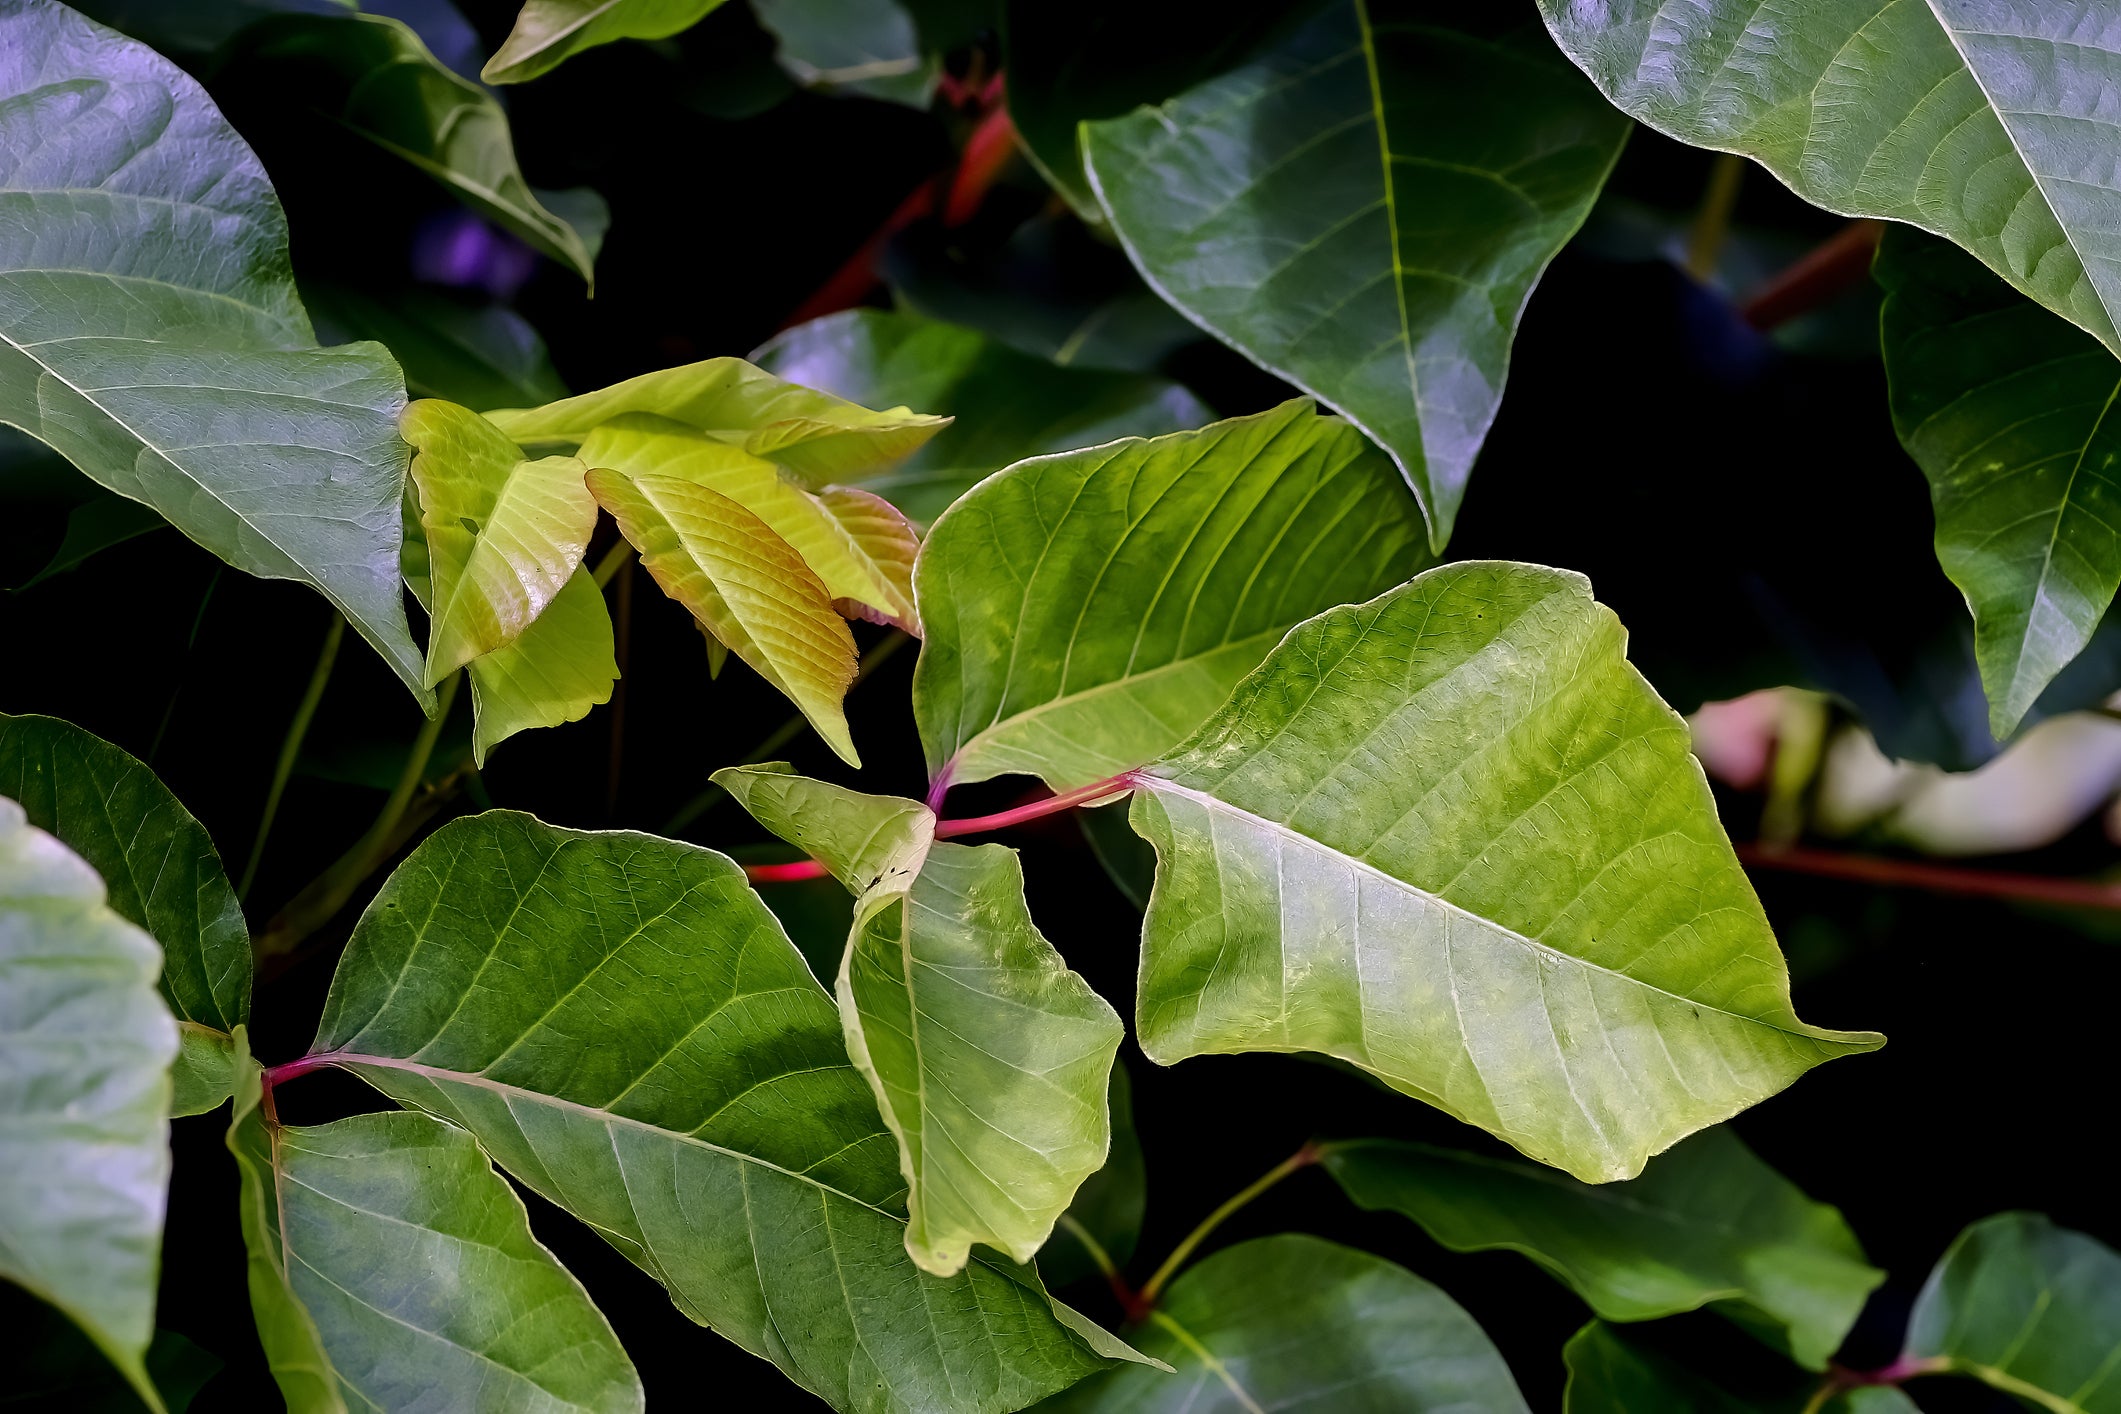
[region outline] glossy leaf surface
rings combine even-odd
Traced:
[[[1056,791],[1085,785],[1156,758],[1205,720],[1294,623],[1333,605],[1374,595],[1430,562],[1418,512],[1386,460],[1350,426],[1299,399],[1269,412],[1147,441],[1133,439],[1022,463],[959,502],[935,525],[915,573],[926,636],[913,683],[915,708],[931,774],[966,783],[1013,771],[1042,776]]]
[[[588,473],[587,484],[599,503],[609,510],[661,589],[694,615],[704,631],[736,653],[793,702],[843,760],[859,765],[844,716],[843,699],[857,668],[852,634],[834,607],[830,593],[795,549],[738,502],[687,477],[653,473],[629,474],[597,466]]]
[[[1161,860],[1144,932],[1136,1034],[1152,1060],[1250,1050],[1318,1052],[1339,1057],[1589,1183],[1634,1177],[1649,1156],[1783,1088],[1816,1063],[1881,1045],[1878,1035],[1820,1030],[1795,1017],[1786,970],[1759,904],[1723,833],[1684,724],[1624,659],[1624,630],[1580,576],[1530,565],[1473,561],[1437,568],[1365,604],[1331,610],[1296,628],[1181,749],[1139,775],[1131,819]]]
[[[1936,518],[1938,559],[1974,610],[1976,657],[1990,706],[1989,725],[1998,741],[2010,736],[2047,684],[2086,646],[2121,582],[2121,420],[2112,412],[2121,386],[2121,362],[2092,336],[2019,295],[1969,257],[1941,242],[1894,230],[1881,247],[1875,272],[1888,293],[1882,313],[1882,338],[1896,432],[1929,478]]]
[[[517,732],[580,720],[594,707],[609,701],[620,673],[616,660],[614,627],[601,591],[587,566],[578,566],[546,608],[515,641],[471,661],[468,671],[474,706],[474,764],[482,769],[493,748]]]
[[[1046,1296],[1029,1272],[982,1254],[949,1280],[923,1274],[906,1255],[895,1146],[861,1077],[847,1061],[835,1008],[732,862],[705,850],[637,834],[561,831],[520,815],[497,812],[447,825],[412,853],[364,915],[335,979],[315,1049],[400,1101],[462,1123],[514,1176],[587,1222],[663,1284],[686,1314],[768,1360],[839,1409],[996,1410],[1020,1407],[1132,1352]]]
[[[2120,49],[2111,5],[2053,6],[2034,0],[1804,0],[1791,4],[1723,0],[1680,6],[1657,0],[1539,0],[1558,43],[1623,111],[1682,141],[1751,156],[1813,203],[1847,215],[1889,218],[1931,230],[1968,249],[2010,283],[2121,352],[2121,194],[2111,164],[2113,117],[2107,108]]]
[[[407,629],[399,583],[400,498],[406,455],[394,425],[405,398],[398,368],[378,344],[317,348],[288,265],[286,221],[261,165],[193,80],[151,51],[46,0],[0,2],[0,332],[0,419],[38,436],[107,488],[151,506],[209,551],[253,576],[300,580],[321,590],[422,698],[420,655]]]
[[[1182,385],[1152,375],[1062,366],[1009,348],[973,330],[901,312],[861,309],[834,314],[790,329],[753,354],[760,366],[789,380],[868,406],[908,405],[940,414],[967,413],[895,468],[862,481],[917,521],[932,523],[953,500],[991,473],[1029,456],[1093,446],[1124,436],[1154,436],[1210,423],[1214,414]]]
[[[1447,542],[1474,458],[1499,405],[1517,319],[1546,265],[1582,222],[1618,156],[1629,126],[1535,34],[1500,37],[1442,27],[1437,8],[1413,0],[1340,0],[1264,56],[1159,105],[1082,129],[1087,175],[1128,253],[1153,288],[1190,318],[1261,365],[1336,408],[1389,451],[1422,502],[1436,549]]]
[[[918,802],[862,794],[795,776],[777,765],[717,771],[715,778],[773,832],[815,854],[857,897],[853,932],[834,986],[850,1057],[867,1080],[896,1139],[908,1190],[907,1250],[924,1270],[948,1276],[963,1268],[976,1241],[1029,1263],[1084,1180],[1105,1164],[1111,1136],[1104,1099],[1123,1027],[1110,1006],[1067,966],[1029,917],[1017,855],[1001,845],[973,847],[933,842],[934,816]]]
[[[1927,1280],[1909,1322],[1907,1357],[1970,1375],[2056,1414],[2102,1414],[2121,1409],[2121,1254],[2085,1234],[2061,1227],[2036,1214],[2006,1213],[1977,1222],[1962,1232]]]
[[[1787,1351],[1809,1369],[1823,1369],[1884,1274],[1866,1263],[1859,1245],[1836,1209],[1813,1201],[1757,1157],[1725,1126],[1691,1137],[1650,1162],[1640,1177],[1620,1183],[1588,1186],[1545,1168],[1414,1143],[1370,1139],[1330,1145],[1323,1163],[1360,1207],[1400,1211],[1453,1251],[1507,1249],[1523,1253],[1566,1284],[1607,1321],[1641,1321],[1709,1306],[1742,1309],[1748,1328],[1764,1322],[1787,1331]]]
[[[319,1126],[278,1126],[261,1113],[259,1072],[251,1065],[240,1085],[228,1143],[237,1160],[253,1304],[269,1360],[292,1414],[312,1411],[433,1409],[618,1414],[644,1408],[640,1382],[613,1332],[581,1286],[532,1235],[522,1201],[495,1170],[470,1133],[421,1113],[365,1114]]]
[[[152,940],[106,905],[104,886],[90,866],[51,835],[29,824],[20,805],[0,797],[0,1116],[0,1274],[67,1313],[124,1374],[152,1409],[161,1408],[142,1362],[151,1339],[169,1167],[167,1071],[177,1051],[176,1028],[154,988],[161,955]]]
[[[624,39],[662,39],[688,28],[719,6],[723,0],[525,0],[509,35],[483,68],[481,78],[489,84],[519,83],[532,79],[584,49]]]
[[[1260,1239],[1220,1251],[1178,1276],[1141,1332],[1142,1349],[1171,1363],[1177,1374],[1130,1368],[1095,1377],[1043,1407],[1067,1414],[1258,1414],[1261,1410],[1345,1411],[1349,1414],[1399,1414],[1411,1410],[1480,1410],[1484,1414],[1529,1414],[1509,1370],[1480,1327],[1440,1289],[1384,1259],[1311,1237],[1290,1234]]]
[[[597,506],[585,482],[585,464],[571,456],[524,460],[513,442],[478,414],[446,401],[421,400],[408,407],[401,423],[403,436],[416,450],[410,472],[420,500],[423,538],[427,548],[432,617],[426,678],[431,686],[467,662],[517,640],[576,572],[595,526]]]

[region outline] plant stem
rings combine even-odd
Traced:
[[[607,819],[616,816],[623,754],[629,676],[630,634],[633,601],[634,561],[627,557],[621,561],[615,574],[617,582],[614,641],[614,661],[620,672],[610,700],[605,811]]]
[[[635,554],[634,546],[621,538],[602,556],[592,571],[593,578],[600,589],[605,588],[621,568],[632,560]]]
[[[788,863],[747,865],[743,866],[746,876],[752,883],[793,882],[825,877],[827,871],[823,865],[815,860],[803,860]]]
[[[1164,1288],[1197,1247],[1225,1221],[1292,1173],[1316,1163],[1323,1155],[1323,1148],[1314,1141],[1306,1143],[1293,1154],[1218,1207],[1183,1239],[1139,1291],[1139,1299],[1144,1310],[1153,1306]]]
[[[1921,1358],[1903,1354],[1889,1365],[1861,1372],[1837,1365],[1830,1366],[1828,1374],[1804,1406],[1802,1414],[1817,1414],[1835,1397],[1854,1389],[1883,1386],[1897,1386],[1912,1378],[1942,1372],[1951,1368],[1951,1361],[1945,1357]]]
[[[1776,849],[1754,844],[1737,845],[1737,854],[1744,865],[1892,887],[1907,887],[1954,895],[2105,910],[2121,910],[2121,884],[2075,878],[1964,869],[1924,862],[1798,847]]]
[[[1885,224],[1879,220],[1858,219],[1776,275],[1746,299],[1738,311],[1752,328],[1766,332],[1819,308],[1866,278]]]
[[[1099,802],[1134,789],[1135,779],[1133,771],[1119,774],[1049,798],[986,816],[937,821],[934,837],[942,839],[1004,828],[1080,806]]]
[[[292,719],[278,758],[252,847],[238,887],[238,899],[247,899],[256,875],[278,807],[312,720],[326,688],[346,626],[345,616],[334,608],[310,681]]]
[[[1718,153],[1714,158],[1700,208],[1689,232],[1686,262],[1687,272],[1699,283],[1707,283],[1713,275],[1729,230],[1730,221],[1745,173],[1745,160],[1732,153]]]

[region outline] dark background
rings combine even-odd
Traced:
[[[1592,227],[1554,265],[1527,313],[1507,397],[1472,483],[1453,554],[1538,560],[1584,570],[1632,629],[1634,658],[1680,708],[1773,682],[1827,680],[1853,660],[1898,691],[1964,640],[1963,607],[1935,564],[1925,483],[1892,436],[1875,349],[1875,293],[1863,286],[1772,342],[1741,324],[1727,294],[1694,284],[1641,233],[1682,227],[1706,180],[1709,157],[1638,130]],[[1768,1162],[1847,1215],[1874,1261],[1892,1272],[1843,1355],[1859,1367],[1889,1360],[1923,1273],[1967,1221],[2023,1207],[2121,1244],[2110,1166],[2096,1158],[2115,1074],[2107,1018],[2121,983],[2121,955],[2097,920],[1766,875],[1757,883],[1792,961],[1799,1011],[1815,1024],[1886,1031],[1885,1051],[1830,1064],[1734,1122]],[[967,125],[962,115],[792,91],[744,5],[732,3],[674,43],[599,48],[507,96],[525,169],[540,187],[595,186],[614,212],[593,301],[570,273],[543,262],[515,297],[576,391],[675,362],[749,350],[770,336],[922,180],[949,167]],[[0,603],[0,710],[62,715],[147,759],[212,832],[233,875],[247,852],[276,753],[327,622],[328,607],[307,589],[245,578],[165,529]],[[490,801],[566,825],[663,829],[718,767],[741,759],[788,717],[789,705],[739,664],[711,682],[694,628],[643,579],[628,609],[623,709],[508,741],[442,817]],[[1313,1136],[1399,1135],[1480,1148],[1485,1137],[1415,1103],[1302,1059],[1253,1055],[1153,1066],[1126,1047],[1151,1184],[1137,1280],[1213,1205]],[[410,282],[418,241],[454,210],[440,190],[352,138],[287,113],[268,89],[215,92],[264,159],[290,211],[298,270],[390,291]],[[1401,1218],[1357,1212],[1321,1172],[1302,1172],[1231,1221],[1214,1244],[1285,1230],[1311,1231],[1387,1255],[1448,1288],[1497,1340],[1536,1409],[1559,1409],[1562,1343],[1588,1313],[1521,1258],[1444,1253]],[[250,900],[254,927],[347,847],[374,814],[420,719],[404,689],[349,635]],[[227,1362],[195,1409],[274,1407],[249,1318],[223,1118],[179,1120],[161,1319]],[[771,1408],[807,1405],[774,1371],[678,1316],[658,1287],[578,1225],[531,1197],[534,1224],[614,1320],[659,1409],[756,1392]],[[1058,816],[1017,833],[1040,926],[1125,1016],[1131,1004],[1139,915],[1106,880],[1073,820]],[[857,778],[807,734],[784,752],[802,770],[878,792],[924,788],[907,696],[911,651],[879,667],[848,704],[866,769]],[[356,909],[349,909],[256,995],[256,1045],[268,1063],[301,1053]],[[1051,201],[1019,161],[968,225],[904,232],[898,256],[974,271]],[[0,584],[20,584],[46,561],[84,484],[50,467],[16,485],[0,533]],[[1840,228],[1754,171],[1743,188],[1733,240],[1770,265]],[[1196,339],[1163,361],[1222,415],[1256,411],[1292,391],[1210,341]],[[1661,1323],[1656,1337],[1729,1371],[1774,1367],[1735,1329],[1702,1315]],[[1053,278],[1056,301],[1132,281],[1117,253],[1075,233]],[[283,1116],[310,1123],[377,1104],[359,1083],[327,1073],[283,1094]],[[718,849],[760,845],[764,834],[724,803],[681,832]],[[1915,1391],[1932,1411],[2004,1407],[1972,1384],[1930,1381]],[[1025,783],[1004,780],[953,794],[953,815],[1014,804]],[[2088,831],[2031,867],[2088,868],[2110,852]],[[514,6],[464,3],[490,53]],[[462,754],[470,709],[460,702],[437,759]],[[1095,1285],[1065,1293],[1096,1318],[1119,1316]],[[1755,803],[1725,801],[1733,838],[1750,836]]]

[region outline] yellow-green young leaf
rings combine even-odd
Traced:
[[[578,451],[583,463],[631,475],[654,474],[691,480],[739,503],[797,551],[835,602],[846,601],[848,616],[872,616],[893,621],[912,618],[911,568],[919,544],[903,517],[886,505],[838,488],[814,495],[769,461],[667,418],[636,413],[620,415],[592,430]]]
[[[740,359],[724,357],[645,374],[602,389],[531,409],[503,410],[489,414],[502,430],[526,445],[579,446],[597,426],[625,413],[646,413],[675,421],[783,466],[817,486],[887,469],[912,453],[950,423],[950,418],[915,414],[903,408],[877,412],[776,377]]]
[[[237,1162],[252,1306],[267,1359],[292,1414],[341,1414],[350,1410],[446,1409],[474,1414],[639,1414],[644,1398],[635,1370],[586,1292],[530,1232],[524,1206],[468,1132],[423,1113],[365,1114],[319,1126],[279,1126],[261,1106],[261,1074],[246,1054],[227,1143]]]
[[[1797,1019],[1776,940],[1722,829],[1683,722],[1624,659],[1625,630],[1576,574],[1529,565],[1478,561],[1438,567],[1364,604],[1331,610],[1294,629],[1187,743],[1137,775],[1130,821],[1158,850],[1158,873],[1144,927],[1136,1035],[1152,1060],[1241,1051],[1321,1052],[1347,1061],[1589,1183],[1634,1177],[1651,1154],[1780,1090],[1817,1063],[1882,1045],[1879,1035],[1821,1030]]]
[[[688,478],[655,474],[631,475],[599,466],[588,473],[588,487],[613,517],[663,591],[693,614],[703,630],[728,647],[794,702],[831,748],[850,764],[859,764],[844,715],[843,699],[857,669],[854,641],[845,620],[834,610],[829,592],[790,545],[739,503]]]
[[[483,68],[481,78],[489,84],[520,83],[539,76],[583,49],[624,39],[662,39],[687,29],[720,5],[723,0],[526,0],[508,37]]]
[[[416,450],[410,474],[418,490],[432,601],[427,680],[431,686],[469,661],[517,640],[556,596],[579,565],[595,525],[596,503],[584,481],[585,464],[571,456],[525,461],[514,443],[478,414],[438,399],[411,403],[402,419],[402,435]]]
[[[1299,399],[1267,412],[1185,432],[1030,459],[988,479],[936,522],[915,572],[925,640],[914,678],[914,706],[931,776],[966,783],[1013,771],[1039,775],[1057,791],[1082,786],[1153,760],[1197,727],[1294,624],[1331,606],[1372,596],[1432,562],[1419,511],[1390,461],[1347,423]]]
[[[468,668],[474,706],[473,763],[481,769],[494,746],[521,730],[555,726],[581,719],[591,708],[609,701],[618,676],[613,625],[601,591],[587,567],[580,567],[524,633],[513,642],[471,661]]]
[[[175,1025],[154,987],[161,954],[150,938],[106,905],[104,885],[87,863],[49,834],[28,824],[21,805],[0,796],[0,1141],[0,1274],[65,1312],[117,1366],[151,1409],[162,1409],[143,1362],[153,1331],[158,1266],[169,1172],[167,1071],[179,1048]]]
[[[1113,1010],[1064,961],[1031,922],[1016,853],[996,844],[974,848],[933,841],[934,816],[916,801],[866,795],[792,775],[784,764],[717,771],[715,779],[772,831],[814,855],[857,896],[854,926],[835,986],[849,1054],[869,1084],[898,1143],[901,1170],[908,1181],[906,1249],[923,1269],[948,1277],[963,1269],[976,1242],[1029,1263],[1084,1180],[1103,1166],[1111,1142],[1105,1092],[1123,1028]]]

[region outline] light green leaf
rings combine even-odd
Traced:
[[[766,371],[866,406],[908,405],[948,415],[961,409],[974,413],[951,425],[893,470],[862,478],[864,484],[919,522],[933,522],[948,504],[994,471],[1030,456],[1093,446],[1124,436],[1151,436],[1207,424],[1215,415],[1183,386],[1152,375],[1060,366],[1007,347],[967,328],[901,313],[859,308],[834,314],[785,331],[752,355]]]
[[[778,39],[776,58],[789,75],[805,87],[831,89],[926,108],[933,94],[941,63],[925,51],[913,16],[896,0],[751,0],[759,24]]]
[[[1146,1205],[1146,1178],[1144,1154],[1133,1121],[1130,1083],[1124,1063],[1114,1062],[1108,1100],[1112,1137],[1106,1164],[1082,1183],[1050,1240],[1038,1253],[1038,1269],[1046,1281],[1059,1287],[1097,1274],[1097,1263],[1082,1239],[1086,1234],[1117,1267],[1130,1261],[1138,1242]]]
[[[918,541],[902,516],[875,498],[840,487],[815,493],[796,483],[772,462],[667,418],[628,412],[598,426],[582,443],[578,454],[584,462],[631,476],[646,474],[684,479],[734,500],[795,549],[843,612],[867,611],[865,616],[916,628],[911,577]]]
[[[433,178],[472,209],[573,270],[593,286],[594,250],[579,231],[541,204],[519,168],[507,115],[491,93],[440,63],[409,25],[385,15],[347,14],[342,16],[292,15],[269,19],[242,31],[225,60],[226,68],[271,65],[276,86]]]
[[[426,676],[430,687],[469,661],[516,641],[554,598],[579,566],[596,522],[596,502],[585,483],[585,464],[571,456],[525,461],[514,443],[478,414],[438,399],[411,403],[401,421],[402,435],[416,450],[410,473],[420,498],[423,539],[427,549],[432,619]]]
[[[2112,118],[2105,108],[2121,51],[2113,37],[2111,4],[2057,7],[2034,0],[1803,0],[1773,7],[1762,0],[1709,0],[1682,8],[1651,0],[1539,0],[1558,43],[1623,111],[1682,141],[1751,156],[1812,203],[1846,215],[1889,218],[1933,231],[1968,249],[2010,283],[2121,352],[2121,194],[2111,168]]]
[[[799,708],[830,747],[849,764],[859,765],[844,716],[843,700],[857,669],[853,637],[826,588],[795,549],[738,502],[693,480],[664,474],[634,474],[598,467],[588,472],[587,485],[640,554],[642,563],[666,594],[691,612],[703,630],[746,661]]]
[[[798,776],[777,764],[720,770],[713,778],[776,834],[811,853],[857,896],[853,932],[834,987],[850,1056],[869,1084],[898,1143],[900,1168],[909,1185],[906,1249],[923,1269],[948,1277],[965,1267],[973,1243],[985,1243],[1029,1263],[1082,1182],[1105,1164],[1111,1135],[1104,1100],[1123,1027],[1115,1013],[1041,936],[1028,913],[1017,855],[999,844],[972,848],[933,841],[934,815],[918,802],[862,794]]]
[[[2008,1212],[1977,1222],[1962,1232],[1929,1276],[1911,1316],[1905,1358],[1968,1374],[2053,1414],[2108,1414],[2121,1408],[2121,1254],[2083,1233],[2056,1226],[2041,1215]]]
[[[1439,567],[1367,603],[1326,612],[1295,629],[1184,746],[1137,775],[1131,823],[1157,847],[1160,869],[1145,922],[1136,1035],[1152,1060],[1251,1050],[1327,1053],[1589,1182],[1633,1178],[1650,1155],[1780,1090],[1817,1063],[1882,1045],[1879,1035],[1819,1030],[1794,1015],[1786,970],[1760,906],[1723,833],[1684,723],[1624,659],[1624,629],[1579,575],[1527,565],[1477,561]]]
[[[1338,1414],[1401,1414],[1413,1410],[1477,1410],[1484,1414],[1530,1414],[1505,1362],[1475,1322],[1440,1289],[1384,1259],[1308,1236],[1285,1234],[1228,1247],[1180,1275],[1142,1329],[1141,1347],[1175,1366],[1175,1375],[1135,1367],[1094,1377],[1041,1408],[1060,1414],[1260,1414],[1263,1410],[1329,1409]]]
[[[910,413],[904,406],[879,412],[782,380],[738,358],[718,358],[645,374],[609,387],[535,408],[497,411],[490,415],[503,431],[526,445],[580,446],[598,426],[627,413],[643,413],[669,419],[778,464],[814,485],[850,480],[891,467],[915,451],[950,423],[950,418]]]
[[[483,68],[481,78],[489,84],[521,83],[545,73],[580,50],[624,39],[662,39],[691,27],[720,5],[723,0],[526,0],[508,37]]]
[[[1401,1212],[1453,1251],[1505,1249],[1522,1252],[1563,1282],[1607,1321],[1643,1321],[1709,1306],[1741,1316],[1746,1328],[1774,1327],[1786,1352],[1809,1369],[1823,1370],[1885,1274],[1870,1266],[1838,1210],[1812,1200],[1751,1152],[1727,1127],[1696,1135],[1651,1161],[1640,1178],[1608,1185],[1583,1185],[1549,1169],[1414,1143],[1366,1139],[1328,1145],[1324,1164],[1359,1206]]]
[[[1973,609],[1976,657],[1989,701],[1989,729],[2000,742],[2012,733],[2044,688],[2086,646],[2121,582],[2121,420],[2112,413],[2121,388],[2121,364],[2096,339],[2021,297],[1965,255],[1944,243],[1894,229],[1882,244],[1875,272],[1888,293],[1882,311],[1882,339],[1896,432],[1929,478],[1936,518],[1938,559]]]
[[[31,432],[109,489],[152,506],[190,537],[243,572],[312,584],[338,607],[425,703],[420,657],[407,629],[399,581],[400,500],[406,454],[394,424],[405,398],[398,368],[378,344],[318,349],[289,272],[285,218],[260,164],[193,80],[148,49],[46,0],[0,0],[0,421]]]
[[[941,782],[971,782],[1014,771],[1039,775],[1057,791],[1083,786],[1154,759],[1203,722],[1294,624],[1334,604],[1369,597],[1430,562],[1418,513],[1388,462],[1351,427],[1297,399],[1273,411],[1147,441],[1133,439],[1025,462],[989,480],[936,523],[915,573],[926,638],[913,681],[915,709],[931,775]]]
[[[474,765],[482,769],[492,748],[521,730],[556,726],[581,719],[593,707],[608,702],[620,674],[615,655],[615,635],[603,594],[588,568],[578,566],[565,585],[518,639],[470,662],[468,670],[474,706]]]
[[[1583,221],[1617,158],[1629,127],[1534,34],[1493,37],[1493,20],[1473,31],[1443,27],[1421,0],[1339,0],[1276,49],[1155,107],[1082,128],[1087,175],[1131,259],[1164,298],[1216,337],[1337,409],[1390,452],[1423,504],[1435,549],[1447,543],[1474,459],[1499,406],[1516,322],[1543,269]]]
[[[0,1274],[65,1312],[117,1366],[152,1410],[162,1409],[143,1362],[153,1331],[158,1264],[169,1172],[167,1071],[177,1051],[176,1027],[153,987],[162,957],[152,940],[106,905],[104,887],[91,866],[51,835],[28,824],[21,805],[0,797],[0,1118]]]
[[[1046,1296],[1031,1273],[981,1253],[954,1279],[924,1275],[906,1255],[894,1145],[859,1074],[848,1064],[834,1007],[732,862],[711,852],[638,834],[561,831],[520,815],[497,812],[443,826],[401,865],[363,916],[335,978],[313,1054],[351,1069],[394,1098],[464,1124],[512,1175],[584,1220],[668,1288],[684,1313],[766,1359],[836,1407],[876,1412],[1019,1408],[1131,1352]]]
[[[470,1133],[421,1113],[364,1114],[321,1126],[278,1126],[260,1107],[260,1073],[249,1064],[240,1085],[228,1145],[237,1160],[253,1304],[267,1355],[291,1412],[441,1408],[460,1411],[621,1412],[644,1408],[639,1379],[612,1331],[583,1288],[531,1234],[523,1202],[497,1173]]]
[[[409,391],[415,396],[446,399],[477,411],[550,401],[567,395],[538,332],[514,310],[498,305],[468,304],[435,290],[415,287],[393,290],[385,297],[344,285],[305,282],[302,291],[323,336],[334,341],[361,336],[384,343],[403,368]]]
[[[238,1049],[230,1033],[193,1022],[178,1021],[179,1052],[171,1067],[172,1092],[170,1116],[182,1117],[211,1111],[232,1095],[239,1073]]]
[[[51,717],[0,715],[0,794],[19,801],[31,824],[52,834],[100,873],[113,911],[148,932],[163,949],[159,989],[183,1028],[174,1115],[211,1109],[228,1096],[226,1063],[217,1059],[233,1027],[248,1019],[252,979],[251,948],[244,915],[209,835],[148,768],[125,751],[70,723]]]

